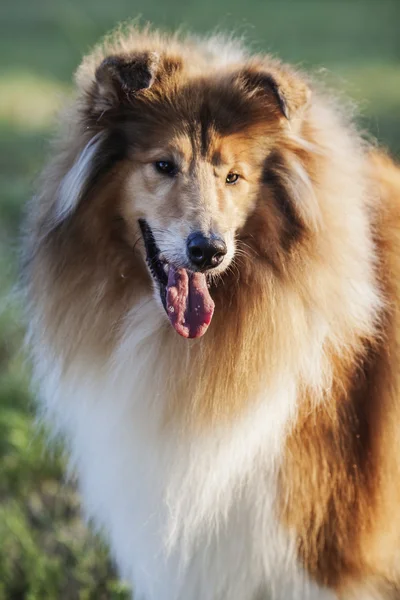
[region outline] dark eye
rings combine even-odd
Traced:
[[[231,172],[227,175],[226,180],[226,184],[232,185],[236,183],[239,180],[240,176],[238,173]]]
[[[156,170],[160,173],[171,177],[176,175],[178,171],[177,166],[171,161],[166,161],[162,160],[154,163],[155,165]]]

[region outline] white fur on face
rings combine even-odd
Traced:
[[[173,222],[166,228],[159,227],[155,221],[148,221],[149,225],[153,232],[155,240],[162,256],[169,262],[177,266],[188,266],[187,245],[187,239],[190,234],[194,233],[197,229],[187,222]],[[227,252],[221,264],[213,269],[209,274],[216,275],[222,274],[229,266],[235,254],[235,241],[233,231],[228,231],[221,235],[227,247]]]

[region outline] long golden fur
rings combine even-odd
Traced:
[[[237,423],[275,377],[293,376],[297,392],[278,470],[279,489],[275,506],[281,523],[296,534],[298,559],[313,580],[344,597],[358,597],[360,585],[374,598],[397,598],[400,593],[399,325],[400,277],[400,171],[388,157],[365,144],[335,104],[300,73],[268,56],[250,56],[231,45],[224,52],[197,40],[166,37],[156,33],[132,31],[97,48],[77,70],[77,98],[62,117],[62,133],[29,210],[26,226],[25,274],[31,342],[36,363],[42,362],[38,346],[46,346],[67,374],[77,362],[106,364],[126,333],[131,313],[150,302],[160,314],[156,348],[150,356],[163,398],[163,428],[174,422],[195,436]],[[207,333],[196,341],[177,336],[154,297],[138,220],[144,218],[154,224],[154,237],[173,261],[170,232],[185,239],[191,225],[217,227],[230,243],[229,265],[216,271],[209,283],[216,311]],[[153,175],[152,163],[168,155],[180,164],[180,174],[173,183]],[[223,178],[232,167],[242,177],[235,189],[227,188]],[[73,166],[93,148],[93,152],[80,171]]]

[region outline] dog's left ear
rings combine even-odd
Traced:
[[[307,83],[291,71],[283,66],[279,67],[272,66],[271,68],[265,67],[252,66],[244,69],[236,75],[245,92],[251,97],[261,97],[266,99],[275,110],[278,115],[289,121],[301,115],[309,104],[311,97],[311,91]]]

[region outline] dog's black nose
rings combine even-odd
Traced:
[[[206,237],[200,232],[195,232],[188,237],[187,244],[187,250],[188,256],[192,264],[201,269],[204,270],[210,269],[218,266],[223,261],[224,257],[227,252],[227,248],[225,243],[220,237]]]

